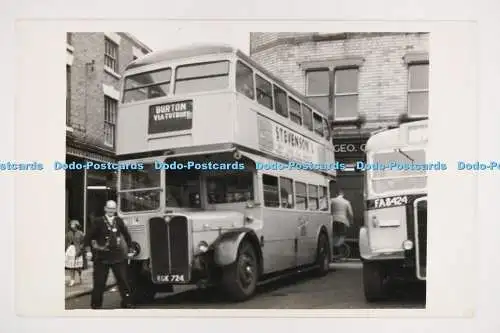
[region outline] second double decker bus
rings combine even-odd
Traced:
[[[411,281],[426,281],[427,238],[427,169],[432,168],[438,169],[440,165],[426,164],[426,155],[428,121],[424,120],[403,124],[398,128],[388,130],[375,134],[367,141],[366,148],[367,164],[371,166],[365,173],[365,198],[366,210],[364,216],[364,226],[360,229],[359,244],[360,252],[363,263],[363,278],[365,298],[369,301],[383,300],[387,297],[392,282],[396,279]]]
[[[233,300],[245,300],[253,295],[258,282],[284,271],[301,267],[315,268],[321,274],[327,274],[331,255],[332,237],[329,197],[329,185],[335,178],[334,147],[330,140],[327,118],[304,97],[236,49],[223,45],[203,45],[171,50],[154,52],[131,63],[124,74],[122,101],[119,109],[117,127],[117,153],[121,163],[143,164],[143,170],[121,171],[119,177],[119,213],[129,227],[136,248],[131,268],[136,299],[140,302],[151,300],[157,291],[171,291],[174,284],[219,285]]]

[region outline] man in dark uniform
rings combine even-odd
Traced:
[[[93,257],[93,290],[91,296],[91,309],[99,309],[102,307],[103,297],[110,268],[113,272],[122,298],[121,308],[132,308],[131,293],[127,277],[127,271],[128,249],[131,248],[131,237],[127,228],[122,219],[116,216],[116,202],[111,200],[106,203],[104,210],[106,215],[96,219],[91,228],[85,237],[84,243],[87,249],[87,257]],[[89,251],[92,247],[92,253]]]

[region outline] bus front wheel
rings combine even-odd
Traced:
[[[387,298],[388,287],[387,284],[387,273],[385,268],[383,264],[376,262],[368,262],[364,261],[363,264],[363,282],[365,299],[369,302],[381,301]]]
[[[252,297],[256,289],[258,277],[258,261],[256,252],[252,244],[249,241],[245,240],[239,245],[238,254],[235,262],[224,269],[223,276],[223,282],[222,280],[223,287],[230,299],[234,301],[243,301]]]

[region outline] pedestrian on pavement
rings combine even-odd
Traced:
[[[348,200],[344,198],[344,192],[340,189],[337,196],[331,200],[333,231],[333,244],[335,248],[343,244],[348,229],[353,222],[353,212],[351,204]]]
[[[76,277],[78,274],[78,284],[82,283],[82,270],[87,269],[87,261],[84,255],[84,236],[83,232],[79,230],[80,224],[78,220],[71,220],[70,223],[69,230],[66,235],[65,240],[66,255],[65,262],[65,268],[69,271],[70,275],[70,280],[68,284],[71,287],[75,285],[76,281]]]
[[[131,236],[126,226],[121,218],[116,215],[116,202],[112,200],[106,202],[104,209],[105,213],[103,217],[96,219],[85,238],[85,245],[87,248],[87,256],[92,257],[89,247],[93,249],[93,268],[93,290],[91,296],[91,309],[99,309],[102,307],[103,297],[110,268],[113,272],[121,295],[121,308],[132,308],[131,293],[127,277],[128,263],[128,251],[131,247]]]

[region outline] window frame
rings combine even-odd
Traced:
[[[71,94],[71,90],[72,88],[71,83],[72,69],[70,65],[66,65],[66,125],[69,126],[71,125],[71,101],[72,103]]]
[[[295,210],[295,197],[294,180],[291,178],[279,176],[279,181],[278,183],[280,200],[279,203],[279,208],[286,209],[290,209]],[[282,204],[281,192],[282,188],[282,180],[289,181],[291,186],[291,188],[292,194],[291,192],[292,198],[292,202],[291,207],[283,207]],[[286,198],[287,200],[288,203],[288,198]]]
[[[217,91],[229,89],[231,86],[230,78],[231,70],[231,62],[226,59],[221,60],[209,61],[199,62],[175,66],[175,69],[173,77],[173,86],[172,91],[174,95],[177,94],[177,82],[193,81],[201,79],[205,79],[221,77],[227,77],[227,87],[221,89],[205,90],[192,91],[188,92],[184,92],[180,93],[181,95],[188,94],[192,94]],[[178,72],[180,68],[192,67],[211,64],[215,64],[218,63],[227,63],[227,73],[223,74],[207,75],[184,78],[178,79]]]
[[[255,73],[254,78],[255,86],[255,90],[256,100],[258,104],[269,109],[274,111],[274,97],[273,84],[270,79],[263,78],[265,77],[259,74],[260,73]],[[258,88],[258,80],[260,80],[269,85],[270,90],[270,94],[264,93],[265,96],[270,98],[270,104],[269,106],[261,102],[262,99],[259,99],[259,92],[262,93],[262,92],[263,91]]]
[[[308,210],[311,211],[320,211],[319,207],[319,186],[314,184],[309,184],[308,182],[307,186],[308,198],[308,203],[311,203],[315,198],[316,202],[316,209],[312,209],[310,204],[309,206],[308,204]],[[315,197],[311,197],[311,194],[310,187],[315,187],[317,196]]]
[[[104,66],[109,69],[116,73],[120,72],[119,71],[119,45],[108,37],[105,37],[104,44],[105,42],[104,51]],[[108,62],[111,61],[112,66],[108,65],[106,60],[108,59]],[[109,52],[107,52],[113,49],[115,54],[113,54]]]
[[[315,134],[320,136],[323,137],[324,137],[324,117],[318,112],[314,112],[313,110],[313,130]],[[321,127],[321,132],[318,132],[318,131],[315,126],[315,115],[317,119],[319,116]]]
[[[410,118],[419,118],[428,117],[429,109],[429,82],[430,66],[428,60],[416,60],[407,63],[407,106],[406,104],[407,110],[407,116]],[[427,66],[427,78],[428,80],[427,85],[427,89],[411,89],[411,77],[410,75],[412,67],[416,67],[419,66]],[[425,114],[416,115],[411,113],[410,100],[410,94],[421,94],[425,93],[427,101],[427,109]]]
[[[302,115],[302,103],[295,98],[291,95],[289,93],[288,98],[288,107],[289,119],[294,123],[300,126],[302,126],[303,122]],[[298,113],[292,112],[291,104],[292,101],[296,103],[298,106]],[[294,117],[299,120],[299,122],[294,121]]]
[[[297,207],[298,197],[306,199],[305,200],[305,209],[298,209],[296,210],[307,211],[309,210],[308,188],[308,184],[304,182],[298,181],[294,181],[295,203],[294,201],[295,207]],[[305,196],[303,195],[298,195],[297,186],[297,184],[300,184],[304,186],[305,192]]]
[[[280,177],[269,174],[263,173],[261,178],[262,186],[262,194],[263,206],[267,208],[281,208],[281,200],[280,185],[279,178]],[[271,177],[275,179],[276,180],[278,197],[278,201],[276,206],[270,206],[266,204],[265,190],[264,177]]]
[[[252,100],[256,100],[256,87],[255,72],[254,68],[240,59],[237,59],[236,63],[235,64],[235,88],[236,92],[237,92],[248,98]],[[238,66],[241,65],[246,68],[250,70],[252,82],[252,96],[249,96],[243,92],[239,91],[238,88],[238,74],[237,76],[238,70]]]
[[[331,93],[332,85],[331,70],[327,67],[316,67],[318,68],[313,68],[306,70],[306,81],[305,90],[306,94],[305,94],[308,99],[312,98],[311,102],[315,103],[316,104],[313,99],[320,97],[324,98],[328,98],[328,105],[327,110],[323,110],[326,112],[331,112],[332,106],[332,97]],[[328,85],[327,94],[309,94],[309,79],[308,74],[313,72],[326,72],[328,76]],[[321,112],[321,109],[317,110]]]
[[[104,135],[103,142],[106,146],[114,148],[116,144],[116,122],[118,105],[119,101],[109,96],[105,95],[104,96],[104,132],[103,130]],[[112,141],[111,143],[107,141],[107,128],[109,129],[112,137]]]
[[[332,99],[331,100],[332,104],[331,105],[333,117],[336,120],[345,121],[358,119],[359,115],[359,77],[360,71],[359,66],[341,66],[333,68],[332,73],[333,84],[331,86]],[[340,93],[336,93],[337,82],[337,78],[336,73],[342,71],[346,71],[348,70],[356,70],[356,92]],[[337,117],[337,110],[336,103],[337,97],[345,97],[348,96],[356,96],[356,115],[349,117]]]
[[[301,108],[303,127],[312,132],[314,132],[314,128],[313,109],[307,105],[303,103],[301,103]],[[310,127],[306,124],[304,120],[307,117],[304,117],[304,114],[306,113],[310,113],[311,117],[310,118]],[[304,107],[306,110],[306,112],[305,112],[304,111]]]
[[[272,91],[274,103],[274,109],[277,114],[285,118],[289,118],[288,101],[288,95],[287,90],[281,87],[275,83],[272,83]],[[278,105],[279,101],[277,97],[277,90],[279,94],[280,93],[284,94],[285,98],[285,104],[284,106],[285,110],[281,112],[278,111]]]
[[[132,102],[125,102],[126,92],[137,90],[140,91],[146,88],[145,92],[146,98],[141,100],[135,101],[136,102],[148,100],[170,96],[171,95],[173,78],[173,71],[172,67],[163,68],[150,71],[133,74],[129,75],[124,78],[122,99],[122,103],[134,103]],[[167,71],[170,70],[170,81],[160,81],[132,88],[126,88],[126,84],[130,77],[154,73],[163,71]],[[165,84],[169,84],[169,88],[166,96],[162,96],[153,98],[150,98],[149,88],[156,86],[160,86]]]

